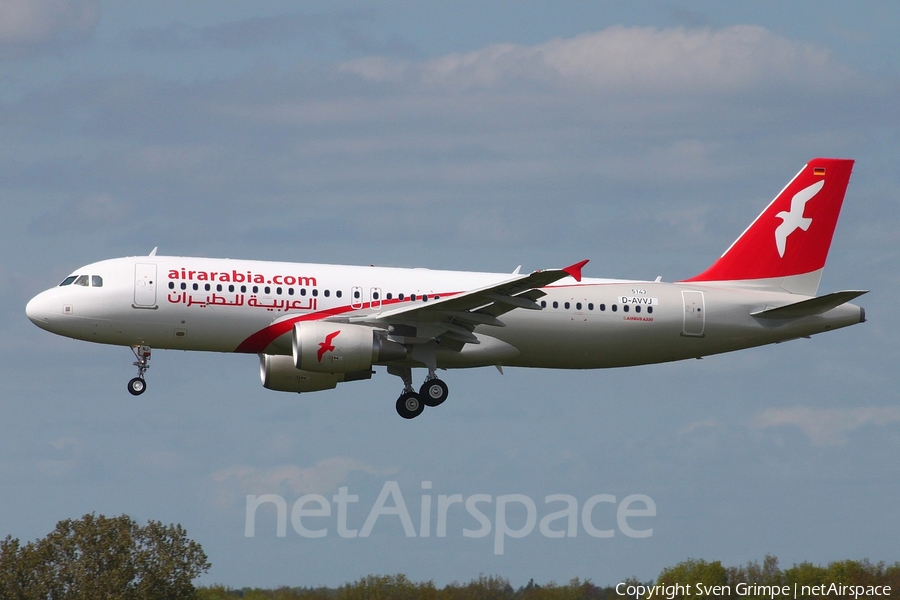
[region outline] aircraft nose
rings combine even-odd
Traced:
[[[41,293],[32,298],[26,305],[25,310],[27,317],[36,325],[43,328],[50,322],[50,310],[46,293]]]

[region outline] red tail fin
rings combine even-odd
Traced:
[[[794,293],[814,295],[826,260],[854,162],[854,160],[819,158],[810,161],[718,260],[704,272],[685,281],[692,282],[717,281],[739,282],[752,287],[781,288]]]

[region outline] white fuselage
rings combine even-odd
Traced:
[[[198,258],[147,256],[105,260],[78,269],[73,275],[87,275],[89,285],[69,284],[52,288],[36,296],[27,306],[28,318],[44,329],[73,338],[107,344],[201,351],[291,354],[291,331],[295,322],[339,317],[352,319],[415,303],[427,302],[509,279],[510,274]],[[794,319],[757,318],[750,314],[803,300],[796,295],[731,287],[718,283],[671,283],[583,278],[579,283],[570,277],[542,289],[541,310],[514,309],[501,317],[506,326],[479,325],[474,333],[483,343],[466,345],[461,351],[442,351],[437,354],[438,367],[445,368],[492,365],[588,369],[656,363],[714,354],[806,336],[862,322],[864,314],[858,306],[847,303],[820,314]]]

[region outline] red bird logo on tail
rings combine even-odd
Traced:
[[[318,362],[322,362],[323,355],[327,352],[335,350],[335,346],[331,344],[333,340],[342,330],[338,330],[326,335],[325,340],[319,344],[319,349],[317,355]]]

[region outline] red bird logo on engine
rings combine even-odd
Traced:
[[[327,352],[335,350],[335,346],[331,344],[333,340],[342,330],[338,330],[326,335],[325,340],[319,344],[319,349],[317,355],[318,362],[322,362],[323,355]]]

